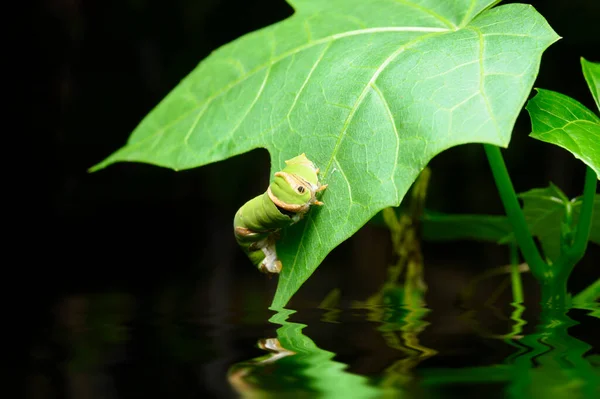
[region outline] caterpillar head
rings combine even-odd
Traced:
[[[286,166],[282,171],[275,173],[275,179],[269,188],[268,193],[272,201],[280,208],[286,211],[294,213],[306,213],[311,205],[324,205],[317,199],[315,194],[325,189],[328,185],[321,185],[318,181],[318,175],[319,169],[303,154],[286,161]]]

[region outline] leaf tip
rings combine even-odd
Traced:
[[[89,173],[93,173],[101,170],[104,169],[110,165],[114,163],[119,161],[119,159],[114,157],[114,153],[108,157],[88,168],[87,171]]]
[[[87,173],[93,173],[105,168],[105,167],[109,165],[109,162],[103,161],[99,163],[94,165],[87,169]]]

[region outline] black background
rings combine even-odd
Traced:
[[[125,291],[134,294],[143,310],[145,301],[170,284],[187,288],[198,307],[240,307],[247,297],[244,291],[259,295],[255,309],[267,309],[276,283],[257,273],[236,246],[230,229],[234,213],[243,202],[264,190],[268,183],[269,161],[266,150],[259,150],[198,169],[176,172],[144,164],[117,164],[91,175],[86,170],[123,145],[139,121],[189,72],[214,49],[242,35],[292,15],[292,10],[283,0],[231,0],[115,1],[53,0],[39,3],[30,10],[34,42],[29,51],[35,57],[34,96],[36,109],[24,123],[31,126],[33,142],[23,156],[28,165],[36,166],[19,180],[23,186],[15,198],[25,209],[16,235],[20,239],[19,256],[8,266],[17,271],[24,346],[36,341],[54,322],[54,308],[69,296],[109,291]],[[548,0],[531,2],[562,38],[543,54],[540,74],[534,86],[563,92],[595,110],[595,105],[582,76],[579,57],[600,62],[599,2],[592,0]],[[364,298],[380,285],[391,252],[386,232],[367,227],[332,253],[291,303],[290,307],[317,304],[331,288],[342,287],[345,298]],[[433,160],[428,206],[439,211],[501,214],[502,208],[481,146],[472,144],[450,149]],[[529,139],[529,118],[524,110],[518,120],[509,150],[503,152],[517,193],[554,182],[570,196],[581,194],[584,167],[563,149]],[[479,243],[424,244],[431,306],[454,297],[459,286],[485,268],[507,264],[506,249]],[[591,249],[575,272],[569,286],[575,291],[598,276],[598,248]],[[525,281],[534,308],[538,290],[531,278]]]

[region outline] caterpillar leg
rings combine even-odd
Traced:
[[[324,184],[326,185],[322,185],[315,189],[315,194],[319,192],[324,191],[328,186],[328,184]],[[315,205],[321,206],[325,204],[323,202],[318,200],[315,197],[314,200],[314,205]]]
[[[282,262],[278,259],[276,251],[275,244],[274,240],[267,239],[264,246],[260,248],[264,254],[265,257],[259,266],[259,270],[264,273],[279,274],[282,269]]]
[[[254,265],[256,265],[261,272],[269,274],[279,274],[282,269],[282,264],[277,256],[275,244],[279,236],[279,231],[265,232],[258,233],[244,227],[235,227],[234,232],[238,242],[242,247]],[[260,239],[261,236],[265,238]]]

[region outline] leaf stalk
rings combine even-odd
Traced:
[[[551,277],[550,268],[542,258],[530,232],[516,194],[505,164],[499,147],[488,144],[484,144],[484,148],[502,201],[507,215],[513,227],[516,240],[518,245],[525,260],[528,264],[532,273],[537,280],[541,282],[548,280]]]
[[[584,186],[584,191],[580,215],[575,231],[573,244],[565,248],[562,252],[557,262],[557,268],[559,277],[567,279],[574,267],[581,259],[584,255],[586,251],[591,229],[593,213],[593,204],[596,191],[597,181],[597,174],[588,166],[586,170]]]
[[[520,275],[519,264],[518,249],[515,243],[510,243],[511,265],[511,282],[513,298],[513,303],[517,303],[522,304],[524,299],[521,276]]]

